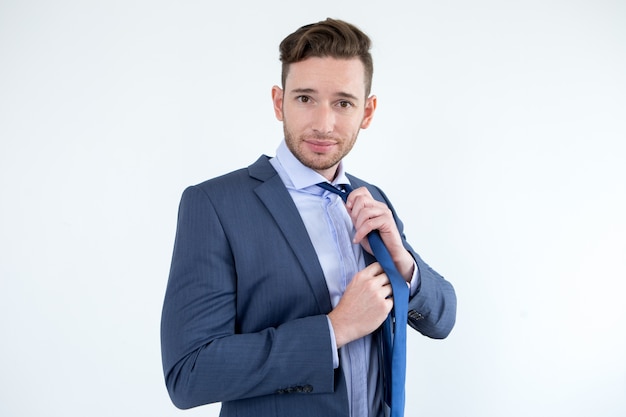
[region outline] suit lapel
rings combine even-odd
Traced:
[[[329,312],[332,308],[329,293],[325,280],[322,269],[301,217],[288,191],[280,178],[269,162],[268,157],[263,156],[248,168],[251,177],[263,181],[254,191],[269,211],[299,261],[320,308],[320,312]]]

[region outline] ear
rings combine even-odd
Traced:
[[[361,129],[366,129],[370,125],[374,115],[377,105],[377,98],[374,94],[366,100],[365,105],[364,116],[361,125]]]
[[[283,91],[279,86],[273,86],[271,91],[272,99],[275,115],[278,120],[282,122],[284,117],[283,114]]]

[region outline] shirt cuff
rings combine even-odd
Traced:
[[[333,327],[329,317],[327,316],[328,325],[331,338],[331,350],[333,354],[333,369],[337,369],[339,365],[339,361],[338,352],[335,335]]]
[[[421,278],[419,269],[417,264],[414,260],[414,268],[413,275],[409,284],[410,292],[410,297],[413,297],[418,291],[420,287],[421,282]]]

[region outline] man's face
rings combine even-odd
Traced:
[[[318,172],[331,181],[335,177],[337,167],[342,158],[350,152],[361,128],[367,128],[371,122],[376,106],[376,96],[365,98],[364,67],[359,58],[343,59],[313,57],[291,65],[285,82],[284,91],[276,86],[271,90],[276,118],[282,122],[287,146],[300,162]]]

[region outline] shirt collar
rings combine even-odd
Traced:
[[[287,146],[285,140],[282,140],[276,152],[276,158],[284,170],[284,174],[288,177],[291,183],[296,190],[300,190],[317,184],[321,182],[328,182],[328,180],[316,171],[302,164],[292,153]],[[350,183],[345,173],[343,161],[341,161],[338,167],[337,175],[335,179],[332,183],[334,185]]]

